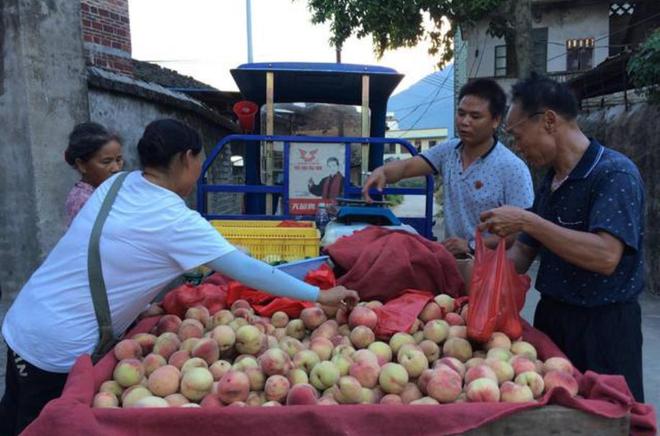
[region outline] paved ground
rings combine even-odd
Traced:
[[[646,292],[639,298],[642,309],[642,326],[644,338],[643,354],[644,352],[644,388],[647,403],[654,404],[656,411],[660,411],[660,297],[656,297]],[[413,196],[409,196],[403,204],[398,207],[396,213],[402,216],[423,216],[423,202]],[[523,317],[532,323],[534,310],[539,298],[539,293],[533,289],[529,291],[523,313]],[[4,341],[0,341],[0,393],[4,393],[4,377],[6,366],[6,349]],[[8,296],[4,295],[0,305],[0,323],[3,318],[9,306]],[[436,235],[441,240],[442,233],[440,219],[435,226]],[[534,266],[531,272],[533,279],[537,273]],[[416,199],[409,202],[409,198]]]

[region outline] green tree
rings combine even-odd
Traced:
[[[380,57],[386,50],[414,46],[424,39],[428,39],[432,43],[428,53],[434,56],[440,55],[437,63],[441,68],[452,59],[454,54],[453,40],[458,26],[465,29],[483,19],[489,19],[489,33],[494,36],[503,37],[514,52],[513,69],[520,75],[524,75],[531,69],[531,0],[308,0],[308,6],[312,14],[312,23],[322,23],[329,22],[332,31],[331,44],[340,50],[345,41],[353,34],[360,38],[370,35],[373,40],[376,53]],[[424,27],[424,15],[430,17],[432,24],[430,29]]]
[[[628,64],[628,72],[632,79],[635,86],[642,88],[642,93],[648,96],[650,102],[660,104],[660,29],[656,29],[646,41],[642,45],[639,50],[630,60]]]

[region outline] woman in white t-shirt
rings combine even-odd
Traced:
[[[199,213],[188,208],[182,199],[191,193],[200,174],[202,162],[202,145],[198,133],[176,120],[157,120],[148,125],[137,146],[143,170],[130,173],[123,182],[104,225],[100,241],[101,263],[115,336],[122,334],[165,285],[187,270],[204,265],[254,288],[276,295],[333,305],[345,303],[351,306],[358,302],[357,292],[340,287],[320,292],[318,287],[309,285],[246,255],[227,242]],[[99,186],[81,210],[69,229],[21,290],[5,318],[1,331],[8,346],[6,390],[0,405],[0,434],[17,434],[31,422],[48,401],[60,395],[68,372],[79,355],[93,352],[99,338],[99,330],[90,292],[87,264],[87,252],[92,228],[108,190],[117,176],[115,175]]]

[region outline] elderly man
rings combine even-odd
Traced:
[[[642,245],[643,235],[644,189],[638,169],[629,158],[584,135],[576,123],[577,103],[571,91],[564,85],[544,77],[533,75],[528,79],[517,83],[512,88],[512,104],[507,116],[506,129],[513,137],[519,150],[529,163],[535,166],[550,166],[549,171],[537,191],[532,210],[503,206],[482,213],[480,228],[502,236],[523,232],[508,253],[520,273],[526,271],[535,257],[540,254],[540,265],[536,285],[542,296],[536,311],[533,325],[551,337],[580,371],[591,370],[599,373],[623,375],[636,399],[643,402],[641,313],[637,299],[644,286]]]

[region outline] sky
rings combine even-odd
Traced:
[[[173,69],[222,90],[238,90],[228,70],[247,62],[246,0],[129,0],[129,11],[131,24],[132,54],[136,60],[155,61],[161,66]],[[252,0],[252,34],[254,62],[298,61],[303,62],[335,62],[335,49],[328,43],[331,33],[328,24],[313,25],[306,0]],[[380,60],[374,55],[370,37],[359,39],[353,37],[345,43],[342,53],[342,62],[380,65],[390,67],[406,75],[394,93],[400,92],[437,69],[436,60],[427,53],[429,43],[423,42],[413,48],[400,49],[386,53]]]

